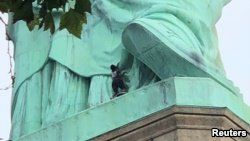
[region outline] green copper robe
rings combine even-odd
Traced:
[[[140,31],[132,24],[136,24],[146,29],[151,33],[158,36],[166,44],[188,56],[191,52],[203,59],[208,68],[219,74],[224,74],[223,68],[218,50],[218,46],[215,25],[220,17],[222,8],[229,0],[91,0],[92,8],[92,13],[87,15],[87,23],[84,27],[81,39],[76,38],[65,30],[55,32],[54,35],[50,35],[49,31],[45,31],[36,29],[30,32],[23,21],[10,26],[9,31],[15,46],[15,70],[16,80],[13,92],[12,117],[12,138],[14,139],[32,132],[59,120],[92,106],[109,101],[112,94],[110,72],[109,65],[121,62],[122,67],[126,66],[129,71],[130,78],[132,78],[130,86],[135,89],[144,85],[140,83],[150,84],[158,79],[151,70],[148,70],[146,66],[136,59],[131,59],[125,48],[130,49],[131,43],[144,45],[145,41],[141,40]],[[55,12],[54,16],[57,28],[59,23],[60,12]],[[131,25],[135,32],[131,33],[131,30],[127,30]],[[127,40],[127,38],[132,36],[137,38]],[[149,38],[147,43],[151,41],[154,38]],[[140,72],[144,72],[143,76]]]

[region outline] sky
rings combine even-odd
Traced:
[[[219,44],[222,58],[227,75],[228,78],[234,82],[235,86],[239,87],[244,97],[245,103],[250,104],[250,13],[250,0],[234,0],[224,8],[222,17],[216,26],[217,28],[219,39]],[[9,86],[11,82],[9,71],[9,58],[7,53],[8,43],[5,39],[5,30],[3,24],[0,23],[0,89]],[[5,91],[0,91],[0,138],[8,139],[10,127],[10,121],[11,89]],[[4,18],[5,22],[7,20],[7,16],[1,14],[0,16]],[[11,42],[10,43],[11,53],[13,50],[13,46]]]

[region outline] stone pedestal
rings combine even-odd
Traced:
[[[141,140],[146,141],[250,141],[250,134],[246,137],[212,137],[211,130],[213,128],[224,129],[245,130],[250,131],[250,125],[243,121],[226,108],[199,107],[192,107],[174,106],[158,112],[142,119],[104,134],[93,139],[97,141],[104,141],[108,140],[115,141],[137,141]]]
[[[20,138],[18,141],[79,141],[92,140],[103,141],[107,140],[132,141],[142,140],[157,141],[229,141],[233,140],[246,141],[250,141],[250,108],[243,101],[239,94],[232,91],[214,80],[207,78],[197,78],[178,77],[168,79],[143,88],[114,99],[110,101],[67,118],[66,119],[35,132],[29,135]],[[235,138],[211,138],[211,128],[228,130],[232,128],[244,130],[248,131],[247,137]]]

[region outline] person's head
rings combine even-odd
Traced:
[[[110,67],[111,70],[113,71],[117,70],[117,66],[116,66],[112,64]]]

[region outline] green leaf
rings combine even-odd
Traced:
[[[4,13],[5,13],[6,11],[7,13],[10,8],[9,2],[0,2],[0,11]]]
[[[61,0],[59,2],[61,6],[62,4],[63,8],[66,4],[67,2],[67,0]]]
[[[84,14],[81,14],[77,12],[73,9],[71,9],[63,15],[61,16],[61,20],[59,29],[61,30],[65,28],[72,34],[79,38],[81,38],[81,34],[82,28],[83,23],[86,23],[86,18]]]
[[[47,4],[48,10],[52,11],[53,8],[57,8],[56,9],[61,7],[60,0],[47,0]]]
[[[52,14],[52,9],[57,8],[55,9],[61,8],[65,9],[65,5],[70,0],[1,0],[0,3],[0,11],[4,12],[8,12],[9,11],[14,13],[13,17],[13,21],[14,23],[20,20],[26,21],[29,30],[33,30],[38,24],[39,29],[43,26],[45,31],[46,30],[50,29],[52,35],[55,31],[55,27],[54,20]],[[66,28],[69,32],[79,38],[81,37],[82,27],[83,23],[86,23],[86,16],[85,12],[91,12],[91,4],[89,0],[76,0],[76,4],[74,8],[63,14],[61,17],[60,27],[59,28],[60,30]],[[33,10],[32,2],[34,2],[36,1],[39,6],[41,6],[40,10],[38,15],[34,15]]]
[[[32,0],[27,0],[25,1],[19,0],[14,3],[13,4],[12,11],[14,12],[13,21],[14,23],[20,20],[23,20],[27,22],[28,23],[30,23],[33,19],[34,21],[34,16],[32,4]]]
[[[85,12],[89,12],[90,14],[91,10],[91,2],[90,4],[89,0],[76,0],[75,9],[75,10],[81,14],[84,14]]]
[[[40,30],[43,26],[44,24],[44,19],[42,19],[42,20],[39,24],[39,28]]]
[[[37,1],[37,5],[43,4],[42,3],[43,0],[37,0],[36,3]]]
[[[27,23],[27,25],[30,31],[31,31],[36,27],[34,26],[39,25],[39,17],[35,17],[34,20],[30,21],[32,22]]]
[[[46,4],[43,3],[41,8],[39,12],[39,16],[42,18],[44,18],[46,16],[47,12],[47,8]]]
[[[53,34],[55,31],[55,26],[53,17],[51,13],[47,13],[44,19],[44,30],[46,30],[50,29],[51,34]]]

